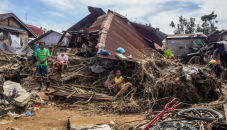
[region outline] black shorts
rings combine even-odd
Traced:
[[[62,65],[60,64],[59,64],[59,68],[60,70]],[[67,64],[65,64],[64,67],[65,69],[67,66]]]
[[[37,66],[36,69],[36,77],[39,77],[48,78],[48,66],[46,65],[40,65],[42,66]]]

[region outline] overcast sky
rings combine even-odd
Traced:
[[[131,21],[143,24],[147,23],[151,23],[152,27],[159,28],[163,32],[168,34],[172,33],[174,29],[169,26],[171,20],[178,24],[179,17],[181,15],[187,19],[191,17],[196,18],[196,24],[201,23],[200,21],[202,15],[209,14],[213,11],[218,15],[217,19],[219,22],[217,25],[219,29],[227,29],[227,16],[225,11],[227,6],[227,0],[0,0],[0,14],[13,12],[22,20],[26,23],[26,12],[27,14],[27,24],[31,24],[39,27],[43,27],[59,31],[68,29],[70,27],[87,15],[89,14],[87,6],[101,7],[106,13],[108,9],[117,12],[127,17]]]

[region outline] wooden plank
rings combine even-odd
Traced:
[[[61,42],[54,46],[53,50],[52,48],[51,57],[52,55],[54,50],[63,44],[64,44],[64,41]]]
[[[67,95],[67,99],[71,97],[72,95],[76,93],[76,91],[73,92],[73,93],[68,96]]]
[[[227,123],[227,104],[222,105],[224,106],[224,109],[226,121]]]
[[[68,31],[64,31],[63,35],[62,36],[59,40],[58,43],[62,42],[63,38],[64,38],[67,32]]]

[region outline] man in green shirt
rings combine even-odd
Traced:
[[[48,70],[47,61],[50,55],[49,50],[43,47],[45,47],[45,42],[39,42],[39,45],[40,49],[36,50],[35,56],[37,60],[36,73],[36,78],[37,76],[40,84],[39,90],[43,89],[42,88],[42,83],[41,76],[45,81],[46,79],[46,86],[47,84],[46,90],[49,91],[50,82],[48,78]]]

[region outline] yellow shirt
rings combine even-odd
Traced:
[[[122,76],[120,76],[119,80],[116,76],[115,79],[115,84],[119,82],[122,78]],[[121,85],[124,85],[124,83],[121,83]]]

